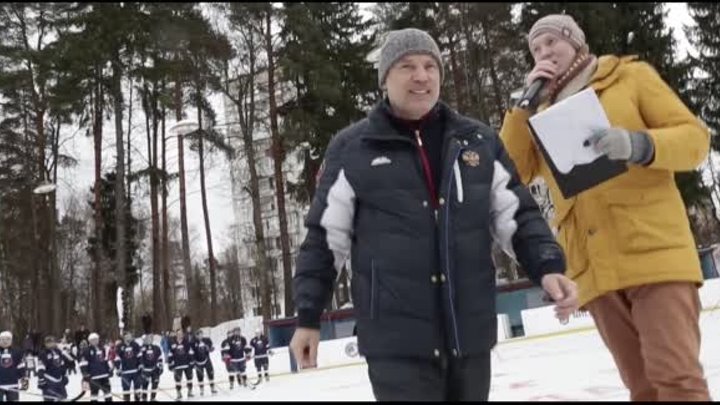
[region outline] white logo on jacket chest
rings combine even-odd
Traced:
[[[380,156],[375,158],[374,158],[371,163],[371,167],[377,166],[391,164],[392,161],[387,157],[385,156]]]

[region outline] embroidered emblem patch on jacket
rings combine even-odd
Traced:
[[[462,155],[463,162],[467,165],[471,167],[476,167],[479,165],[480,161],[480,157],[478,153],[477,152],[468,150],[463,152]]]

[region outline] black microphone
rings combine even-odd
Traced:
[[[519,101],[518,104],[519,107],[524,109],[531,105],[535,103],[535,100],[544,86],[548,81],[548,79],[542,77],[534,80],[525,92]]]

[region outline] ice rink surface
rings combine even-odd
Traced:
[[[498,344],[493,353],[493,373],[490,397],[492,401],[628,401],[628,392],[623,386],[609,353],[605,348],[596,330],[590,329],[555,335],[513,339]],[[217,395],[210,396],[208,386],[204,397],[199,397],[197,386],[194,390],[195,398],[187,399],[185,385],[183,380],[183,395],[185,401],[209,400],[216,401],[374,401],[365,363],[359,357],[357,363],[330,368],[321,368],[294,374],[273,374],[273,359],[270,360],[271,379],[269,383],[262,382],[254,390],[236,387],[230,392],[227,380],[227,374],[216,350],[213,354],[218,391]],[[713,399],[720,398],[720,311],[704,311],[701,317],[702,343],[701,359]],[[161,378],[157,401],[175,401],[174,381],[170,372],[166,369]],[[21,400],[30,401],[41,399],[31,394],[38,394],[36,378],[31,378],[29,393],[21,394]],[[80,377],[72,374],[67,392],[72,396],[80,391]],[[112,377],[114,401],[122,400],[120,378]],[[250,362],[248,369],[249,382],[254,382],[256,378],[255,368]],[[89,401],[89,392],[81,401]]]

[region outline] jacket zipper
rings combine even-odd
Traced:
[[[452,321],[455,340],[455,344],[458,357],[461,353],[459,336],[458,332],[457,321],[454,309],[454,297],[453,284],[451,275],[449,241],[450,207],[449,203],[445,208],[445,237],[446,269],[448,281],[449,297],[450,302],[449,303]],[[450,178],[448,182],[447,196],[449,197],[451,193],[452,183],[452,178],[454,174],[454,170],[450,170]],[[453,162],[456,162],[462,151],[462,147],[460,147],[456,153]]]
[[[428,157],[423,145],[419,129],[415,129],[415,134],[417,145],[420,155],[426,186],[431,197],[436,224],[438,220],[438,207],[439,209],[438,197],[431,170]]]
[[[370,315],[371,319],[376,319],[375,310],[375,305],[376,283],[377,283],[376,276],[376,272],[375,268],[374,259],[371,259],[371,296],[370,311]]]

